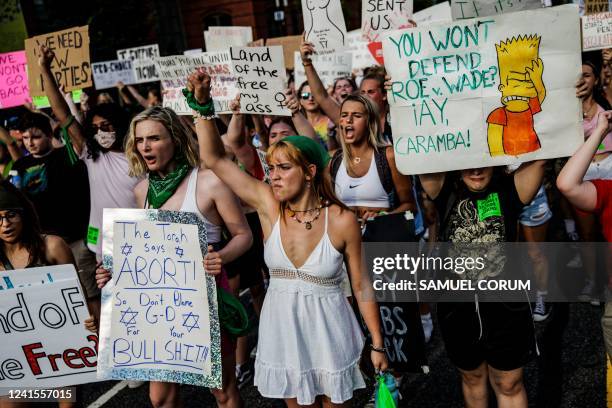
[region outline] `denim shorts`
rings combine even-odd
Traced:
[[[543,186],[541,186],[536,195],[530,204],[526,206],[524,206],[519,218],[519,221],[521,225],[529,227],[535,227],[544,224],[552,218],[552,212],[549,206],[545,190]]]

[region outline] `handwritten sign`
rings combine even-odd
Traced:
[[[388,94],[394,138],[394,145],[398,167],[404,174],[418,174],[476,167],[491,166],[571,155],[581,142],[580,106],[575,94],[574,83],[580,72],[581,61],[577,6],[567,5],[556,7],[413,29],[392,33],[383,42],[386,67],[393,80],[392,89]]]
[[[106,267],[113,270],[113,279],[104,287],[102,301],[100,355],[98,373],[99,378],[156,380],[206,386],[217,388],[221,386],[220,349],[219,326],[214,279],[205,275],[202,258],[206,250],[206,231],[204,225],[195,214],[156,210],[104,210],[103,260]]]
[[[307,41],[313,43],[318,54],[330,54],[339,51],[343,51],[346,43],[347,32],[344,17],[341,6],[340,0],[302,0],[302,6],[305,35]]]
[[[186,84],[186,79],[195,69],[200,68],[206,71],[211,77],[211,95],[215,104],[215,113],[230,113],[229,104],[238,94],[238,90],[236,86],[237,78],[234,73],[230,60],[230,55],[228,50],[221,52],[213,52],[185,55],[180,55],[157,58],[155,62],[165,90],[169,90],[165,97],[177,97],[172,101],[172,105],[177,106],[178,98],[184,99],[184,95],[169,91],[171,88],[184,88]],[[189,115],[193,114],[190,108],[187,112],[181,110],[181,114]]]
[[[244,26],[211,26],[204,33],[206,50],[207,52],[216,51],[222,51],[226,50],[230,47],[235,46],[242,47],[253,41],[252,28]]]
[[[338,53],[331,55],[313,55],[312,60],[313,64],[321,80],[326,87],[332,86],[336,79],[342,77],[350,77],[352,69],[352,53]],[[299,51],[294,54],[295,62],[295,67],[294,75],[296,88],[300,86],[306,79],[305,72]]]
[[[29,91],[27,75],[25,51],[17,51],[8,53],[0,54],[0,109],[4,108],[8,108],[21,105],[25,103],[31,102]]]
[[[542,4],[541,0],[451,0],[451,6],[453,18],[455,20],[467,19],[490,16],[506,13],[526,10],[542,8]]]
[[[95,87],[99,90],[109,88],[113,88],[120,81],[127,85],[135,83],[134,73],[132,66],[132,61],[128,60],[116,60],[112,61],[108,61],[95,63],[92,63],[92,70]]]
[[[583,15],[588,15],[608,12],[612,10],[610,4],[610,0],[581,0],[580,2],[581,10]]]
[[[133,77],[133,82],[134,84],[158,81],[159,77],[156,71],[155,64],[155,58],[159,57],[159,48],[158,44],[154,44],[144,46],[129,48],[127,49],[117,50],[117,60],[128,60],[132,61]]]
[[[362,0],[362,28],[363,36],[370,42],[380,41],[381,34],[386,31],[391,31],[410,27],[409,19],[411,19],[413,11],[413,0]]]
[[[3,345],[0,349],[0,395],[8,394],[8,389],[18,387],[31,387],[44,388],[66,386],[97,381],[96,374],[98,339],[96,335],[85,330],[83,323],[88,316],[87,307],[74,267],[70,265],[57,266],[17,270],[3,271],[0,286],[0,338],[3,338]]]
[[[163,107],[172,109],[177,115],[189,116],[193,115],[193,111],[188,105],[184,96],[182,92],[182,87],[163,86],[163,80],[162,82],[162,94],[163,96],[162,101]]]
[[[230,56],[233,69],[238,78],[236,85],[241,96],[241,112],[251,114],[263,114],[287,116],[292,116],[284,104],[286,97],[284,93],[286,85],[285,67],[282,47],[278,46],[271,47],[230,47]]]
[[[446,2],[439,3],[427,8],[413,14],[413,19],[417,24],[417,26],[425,26],[434,23],[449,23],[453,20],[451,8],[449,2],[445,1]]]
[[[593,14],[581,18],[582,28],[582,33],[583,51],[587,51],[598,50],[608,48],[612,48],[612,13],[606,12],[607,13]]]
[[[347,38],[347,46],[348,50],[352,55],[352,68],[359,70],[376,65],[380,65],[369,50],[368,42],[364,40],[361,29],[357,29],[349,32]]]
[[[299,51],[302,41],[302,35],[297,35],[295,36],[291,36],[272,38],[267,39],[265,45],[268,46],[272,46],[279,45],[283,47],[284,60],[286,65],[285,67],[288,69],[294,69],[294,53]],[[262,44],[258,46],[265,46]]]
[[[38,64],[39,50],[39,45],[45,45],[56,53],[51,65],[51,70],[58,84],[63,86],[66,91],[92,86],[92,79],[90,63],[88,26],[82,26],[26,39],[25,44],[27,62],[29,87],[31,96],[40,96],[45,95],[41,72]]]

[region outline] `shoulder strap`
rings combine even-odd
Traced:
[[[13,270],[15,269],[8,258],[3,250],[0,250],[0,262],[6,271],[7,270]]]
[[[390,146],[386,146],[376,151],[375,149],[374,154],[375,161],[377,168],[379,177],[385,191],[389,194],[394,193],[394,187],[391,170],[387,159],[386,152]]]
[[[337,174],[342,161],[342,150],[338,149],[339,150],[336,150],[330,162],[330,170],[332,181],[333,182],[335,182],[336,176]]]

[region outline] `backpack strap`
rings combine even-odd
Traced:
[[[335,183],[336,176],[342,162],[342,151],[343,150],[339,149],[335,151],[333,156],[330,162],[330,172],[333,184],[334,183]]]
[[[391,170],[387,159],[386,150],[392,146],[386,146],[376,151],[375,149],[374,154],[375,162],[378,172],[379,177],[385,191],[389,194],[394,193],[394,187]]]

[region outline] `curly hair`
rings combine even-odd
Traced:
[[[112,125],[115,130],[116,136],[116,140],[111,148],[123,148],[124,140],[128,127],[129,119],[127,114],[119,105],[112,103],[108,103],[93,106],[88,112],[84,123],[86,140],[86,145],[89,153],[87,157],[91,157],[95,162],[101,153],[106,153],[108,150],[100,146],[94,137],[95,134],[92,123],[95,116],[102,117]]]

